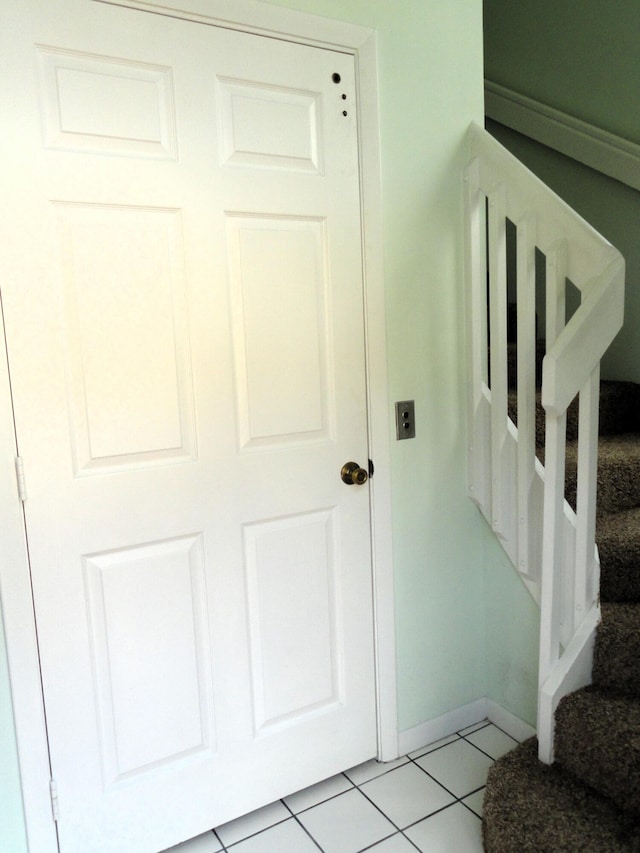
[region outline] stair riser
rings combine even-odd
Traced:
[[[578,850],[602,853],[640,853],[640,384],[603,382],[600,393],[597,522],[596,538],[601,562],[601,594],[603,618],[596,637],[592,686],[566,696],[558,707],[555,720],[555,764],[549,767],[537,761],[534,744],[524,744],[495,763],[488,777],[484,809],[483,834],[486,853],[573,853]],[[567,414],[566,498],[575,510],[578,425],[578,400],[573,401]],[[545,415],[538,398],[536,413],[537,454],[544,464]],[[517,398],[512,392],[509,399],[509,415],[517,425]],[[510,379],[515,382],[515,358],[510,361]]]
[[[485,853],[596,853],[636,853],[640,848],[640,828],[620,814],[610,801],[589,788],[585,788],[557,765],[549,767],[537,761],[537,744],[532,739],[497,761],[489,773],[484,801],[483,836]]]
[[[640,730],[640,704],[634,700],[615,697],[586,688],[569,695],[562,700],[556,712],[555,753],[557,762],[579,780],[615,802],[624,811],[640,818],[640,742],[636,744]]]
[[[601,440],[599,450],[598,473],[597,510],[599,517],[620,512],[640,506],[640,443],[640,435],[634,435],[635,441],[627,440],[623,441]],[[575,509],[577,480],[577,448],[568,446],[565,476],[565,492],[568,503]]]
[[[614,602],[635,602],[640,601],[640,556],[623,552],[614,545],[598,545],[602,569],[601,574],[600,594],[603,601]]]
[[[618,694],[640,698],[640,627],[634,619],[617,619],[614,607],[605,612],[603,621],[598,630],[594,652],[593,683],[599,690],[609,690]]]
[[[605,516],[598,520],[596,535],[601,565],[601,584],[600,588],[601,600],[605,602],[640,602],[640,509],[635,509],[628,512],[612,516]]]
[[[604,436],[637,431],[640,427],[640,386],[630,382],[603,381],[600,386],[599,417],[599,435]],[[566,439],[571,442],[578,440],[578,412],[579,402],[577,397],[570,405],[567,411]],[[543,448],[545,433],[545,412],[540,401],[540,391],[536,396],[536,446]],[[517,424],[517,397],[515,381],[510,384],[511,391],[509,395],[508,408],[509,417]]]

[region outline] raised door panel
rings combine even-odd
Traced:
[[[76,474],[98,473],[128,466],[193,459],[196,451],[189,335],[183,264],[182,227],[180,211],[130,207],[55,203],[54,207],[58,225],[62,321],[64,330],[70,424]]]
[[[240,446],[244,448],[275,446],[290,442],[327,440],[331,438],[333,420],[329,393],[331,344],[327,319],[328,301],[326,258],[326,231],[322,220],[308,218],[264,217],[228,216],[227,229],[233,316],[233,329]]]
[[[293,725],[304,717],[321,711],[344,700],[344,683],[339,651],[343,643],[337,531],[337,511],[332,510],[267,521],[245,526],[244,534],[249,626],[251,641],[251,667],[255,734],[259,736],[278,726]]]
[[[177,159],[174,94],[171,68],[66,50],[39,47],[38,58],[41,80],[43,117],[45,144],[49,147],[115,155]],[[93,106],[87,111],[88,102]]]
[[[212,665],[209,638],[204,549],[201,534],[83,557],[83,569],[88,605],[104,782],[106,790],[135,776],[183,760],[215,751],[215,727],[211,679]]]
[[[244,166],[257,168],[318,173],[322,172],[321,153],[321,139],[322,103],[318,92],[297,90],[291,87],[261,86],[249,80],[225,78],[221,76],[218,80],[218,97],[219,133],[221,140],[221,165]]]

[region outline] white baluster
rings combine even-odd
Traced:
[[[532,492],[535,474],[535,429],[536,419],[535,376],[536,369],[535,242],[536,223],[534,214],[529,213],[517,223],[517,409],[518,430],[517,495],[518,519],[518,570],[534,582],[539,582],[539,567],[535,566],[532,538],[535,533],[530,523],[532,512]]]
[[[491,411],[492,528],[498,536],[505,539],[510,525],[508,517],[509,509],[505,499],[506,485],[505,443],[507,436],[507,403],[508,387],[507,364],[507,292],[506,269],[506,191],[503,184],[489,193],[488,250],[489,259],[490,361]]]

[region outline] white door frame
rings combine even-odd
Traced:
[[[375,475],[371,480],[372,565],[378,730],[378,758],[387,761],[398,756],[395,623],[392,551],[389,400],[387,378],[385,312],[382,247],[382,229],[376,39],[375,31],[348,23],[302,13],[255,0],[92,0],[154,12],[347,52],[355,56],[359,109],[359,134],[363,236],[366,366],[370,455],[375,464]],[[33,608],[22,509],[17,496],[15,458],[20,449],[16,445],[6,351],[0,346],[0,446],[3,452],[0,473],[0,511],[3,521],[1,538],[3,559],[0,563],[0,602],[3,614],[29,850],[45,853],[57,851],[56,828],[51,816],[49,757],[39,667],[36,625]]]

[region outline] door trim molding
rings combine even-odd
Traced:
[[[356,53],[374,34],[373,30],[354,24],[274,5],[263,0],[90,0],[107,5],[114,5],[252,33],[334,49],[343,49],[350,53]]]
[[[372,543],[372,573],[378,729],[378,759],[386,761],[398,757],[398,743],[395,619],[392,550],[389,407],[382,244],[382,218],[376,32],[367,28],[279,7],[255,0],[94,0],[98,2],[167,15],[347,52],[355,56],[359,109],[359,135],[363,237],[366,371],[370,454],[375,463],[375,475],[370,482]],[[5,347],[0,347],[0,440],[4,453],[4,464],[0,471],[0,510],[5,521],[2,539],[5,557],[0,566],[0,602],[3,614],[28,843],[29,849],[52,853],[58,849],[49,793],[50,770],[39,665],[36,627],[32,601],[22,508],[16,490],[14,462],[17,450]]]
[[[39,661],[38,643],[33,605],[23,512],[16,481],[15,460],[18,450],[16,440],[6,346],[0,346],[0,446],[3,452],[0,473],[0,512],[3,518],[2,537],[3,559],[0,565],[0,604],[5,637],[9,679],[6,689],[11,691],[8,703],[13,710],[25,825],[29,850],[58,851],[56,831],[52,816],[49,784],[50,766]],[[4,316],[0,315],[2,329],[4,345]],[[0,655],[2,651],[2,637],[0,637]]]

